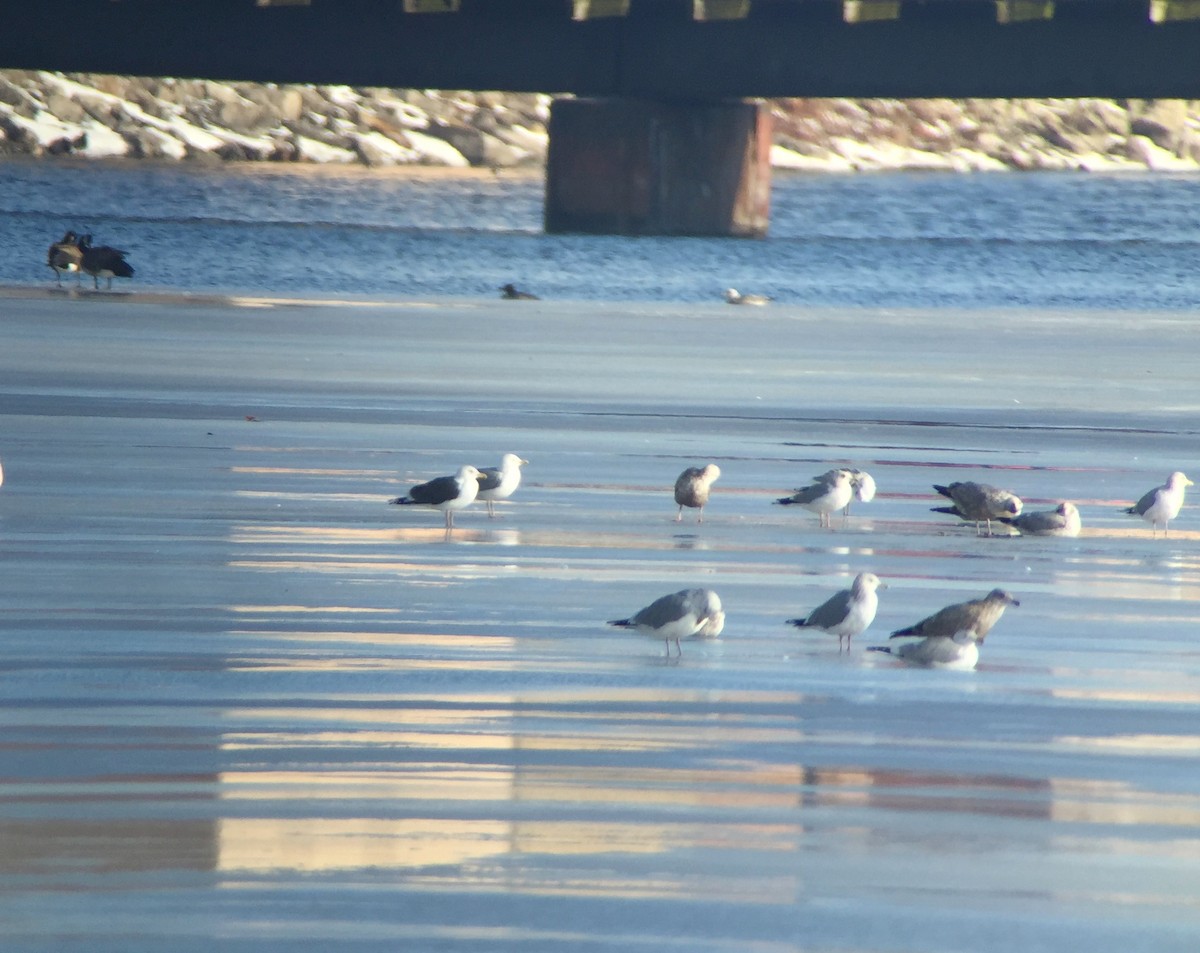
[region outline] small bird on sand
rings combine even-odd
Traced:
[[[854,492],[849,472],[844,470],[831,471],[832,477],[829,483],[821,479],[807,487],[796,490],[792,496],[776,499],[776,504],[787,505],[797,504],[819,515],[820,526],[831,526],[829,514],[848,505]]]
[[[506,453],[502,457],[500,466],[479,468],[482,475],[478,490],[477,499],[486,503],[489,518],[495,518],[494,501],[509,499],[521,483],[521,467],[529,462],[512,453]]]
[[[721,473],[719,466],[710,463],[703,467],[689,467],[680,474],[675,483],[674,490],[674,499],[679,507],[675,522],[681,521],[684,507],[695,508],[699,510],[697,522],[703,522],[703,509],[709,499],[712,484],[720,477]]]
[[[661,597],[629,618],[609,621],[609,625],[634,629],[644,635],[663,640],[666,645],[666,653],[670,655],[670,645],[673,641],[681,656],[680,638],[711,638],[719,636],[724,627],[725,615],[719,596],[713,590],[697,588],[684,590]]]
[[[500,287],[501,297],[507,300],[541,300],[538,296],[532,293],[521,290],[517,288],[511,283],[507,283]]]
[[[453,518],[456,511],[464,508],[476,499],[483,474],[475,466],[466,465],[459,468],[455,475],[439,477],[411,488],[407,495],[388,500],[390,504],[430,506],[443,512],[447,531],[453,528]]]
[[[94,278],[94,288],[99,289],[99,277],[107,278],[107,289],[111,290],[113,277],[130,278],[134,275],[134,268],[124,259],[127,252],[108,246],[92,246],[92,235],[86,235],[78,242],[81,253],[80,268]]]
[[[874,573],[864,572],[856,576],[850,589],[840,591],[803,618],[790,619],[787,623],[800,628],[816,628],[838,637],[840,653],[845,638],[845,648],[849,651],[852,638],[864,632],[874,620],[878,606],[877,589],[888,587]]]
[[[82,255],[79,245],[79,239],[75,231],[67,231],[61,240],[50,245],[47,256],[47,264],[54,272],[57,283],[61,284],[61,273],[75,273],[78,281],[80,276]]]
[[[725,299],[727,303],[737,305],[764,306],[773,300],[770,296],[758,294],[743,294],[732,288],[727,288],[724,294]]]
[[[1195,484],[1184,473],[1177,471],[1170,475],[1166,483],[1147,492],[1135,505],[1125,509],[1126,513],[1139,516],[1153,527],[1152,534],[1156,532],[1160,522],[1166,536],[1169,522],[1177,516],[1183,504],[1186,488]]]
[[[933,485],[936,492],[952,501],[953,507],[934,507],[931,511],[959,516],[962,520],[975,522],[976,534],[980,536],[980,523],[986,523],[987,535],[992,535],[991,521],[1003,517],[1014,517],[1021,514],[1023,503],[1012,491],[985,484],[967,481],[951,483],[947,486]]]
[[[1075,537],[1079,535],[1081,528],[1081,518],[1077,507],[1068,501],[1060,503],[1054,510],[1029,512],[1013,517],[1000,517],[997,521],[1016,528],[1021,535]]]

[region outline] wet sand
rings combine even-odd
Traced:
[[[1194,950],[1200,937],[1199,518],[1190,502],[1166,538],[1120,510],[1177,468],[1196,476],[1199,342],[1191,315],[870,312],[483,301],[329,302],[18,292],[0,298],[0,601],[4,650],[0,672],[0,943],[7,953],[275,951],[891,951]],[[988,638],[976,673],[909,670],[864,648],[942,606],[997,587],[1020,598]],[[1084,516],[1079,539],[985,538],[937,513],[930,485],[969,478],[1011,487],[1035,510],[1072,498]],[[439,513],[384,505],[413,484],[469,463],[494,466],[506,450],[530,459],[523,486],[494,521],[474,506],[447,540]],[[670,591],[701,584],[718,590],[729,613],[724,635],[665,659],[661,643],[604,626]],[[874,626],[841,655],[835,639],[785,626],[866,569],[888,582]],[[814,515],[771,502],[833,465],[868,468],[881,493],[824,531]],[[721,465],[704,523],[676,522],[670,487],[684,466]]]

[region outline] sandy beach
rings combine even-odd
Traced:
[[[1121,510],[1177,469],[1196,478],[1199,341],[1191,314],[857,310],[460,299],[335,301],[7,289],[0,297],[0,944],[7,953],[366,951],[786,953],[817,951],[1194,951],[1200,936],[1200,732],[1199,494],[1164,535]],[[1020,598],[987,638],[977,672],[910,669],[865,648],[939,608],[1000,586]],[[934,512],[933,483],[980,480],[1012,488],[1032,511],[1073,499],[1084,519],[1078,539],[977,537],[971,526]],[[465,463],[493,467],[508,450],[529,460],[522,486],[491,521],[481,505],[460,512],[448,538],[439,512],[384,502]],[[729,614],[723,635],[665,658],[662,643],[607,626],[664,594],[696,585],[718,590]],[[865,570],[887,582],[875,623],[842,654],[835,638],[786,626]],[[823,530],[814,514],[772,502],[835,465],[868,469],[880,494]],[[670,489],[681,469],[711,462],[722,468],[703,522],[676,516]]]

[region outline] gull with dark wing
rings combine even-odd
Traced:
[[[680,474],[675,483],[674,490],[674,499],[679,507],[675,522],[681,521],[684,507],[695,508],[699,510],[697,522],[703,522],[703,508],[708,503],[712,485],[721,475],[720,467],[710,463],[703,467],[689,467]]]
[[[1019,606],[1020,602],[1004,589],[996,588],[981,598],[951,605],[911,626],[894,631],[890,638],[908,638],[912,641],[894,646],[871,647],[871,650],[885,652],[912,664],[950,668],[974,668],[978,658],[978,648],[1009,605]]]
[[[986,484],[967,481],[951,483],[947,486],[933,485],[936,492],[952,501],[953,507],[934,507],[931,511],[950,514],[975,523],[976,534],[980,536],[980,523],[986,523],[988,536],[992,535],[991,520],[1021,515],[1023,502],[1011,491]]]
[[[848,652],[853,636],[860,634],[868,628],[876,616],[878,605],[877,589],[888,588],[874,573],[864,572],[856,576],[850,589],[840,591],[803,618],[790,619],[787,623],[800,628],[816,628],[838,637],[840,652],[843,638]]]
[[[724,628],[725,615],[719,596],[711,589],[696,588],[683,590],[661,597],[629,618],[609,621],[609,625],[633,629],[644,635],[663,640],[666,644],[666,653],[670,655],[670,645],[673,641],[681,656],[680,638],[715,638]]]
[[[1156,533],[1160,522],[1166,536],[1169,522],[1177,516],[1183,504],[1186,488],[1195,484],[1184,473],[1177,471],[1170,475],[1166,483],[1147,492],[1135,505],[1125,509],[1126,513],[1139,516],[1153,527],[1152,532]]]
[[[998,521],[1017,529],[1021,535],[1075,537],[1079,535],[1081,528],[1081,518],[1077,507],[1068,501],[1060,503],[1054,510],[1029,512],[1013,517],[1000,517]]]
[[[799,505],[819,515],[821,526],[830,526],[830,513],[843,508],[849,504],[853,491],[849,471],[843,469],[830,472],[831,479],[827,482],[823,479],[819,479],[809,486],[796,490],[792,496],[777,499],[776,503],[783,505]]]
[[[529,462],[512,453],[507,453],[502,456],[500,467],[479,468],[482,475],[479,485],[477,499],[486,503],[489,518],[495,518],[494,501],[509,499],[521,483],[521,467]]]
[[[483,474],[475,466],[464,465],[452,476],[443,476],[412,487],[407,495],[388,500],[389,504],[410,505],[426,505],[444,512],[447,532],[453,528],[453,517],[455,512],[466,507],[476,499]]]
[[[849,476],[852,489],[852,498],[864,503],[872,501],[876,497],[877,487],[872,476],[865,471],[854,468],[842,468]],[[818,482],[833,483],[839,470],[831,469],[813,479]],[[849,516],[850,506],[849,501],[843,509],[843,515]]]

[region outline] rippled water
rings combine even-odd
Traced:
[[[895,261],[865,236],[861,254],[790,280],[776,249],[817,255],[798,234],[764,242],[545,239],[529,221],[496,230],[436,227],[430,240],[450,246],[457,299],[375,272],[365,301],[319,307],[270,302],[291,265],[213,287],[245,288],[255,296],[232,302],[154,295],[153,260],[129,295],[0,294],[0,946],[15,952],[561,951],[1193,951],[1200,937],[1200,532],[1193,502],[1164,538],[1120,510],[1174,469],[1195,466],[1198,339],[1189,313],[1160,308],[1188,284],[1170,282],[1172,229],[1123,238],[1065,239],[1045,282],[1020,280],[1047,307],[950,308],[939,298],[900,308],[922,281],[953,299],[970,243],[912,238],[926,205],[899,196],[1013,190],[1005,204],[1055,227],[1043,190],[1167,190],[1181,206],[1190,181],[882,177],[788,181],[825,194],[828,209],[877,196],[880,219],[893,232],[908,222],[908,288]],[[989,636],[974,673],[907,670],[864,648],[947,603],[1009,588],[1020,600]],[[1076,540],[987,538],[930,511],[931,484],[971,478],[1010,486],[1034,509],[1070,497],[1080,504],[1085,532]],[[495,522],[468,509],[448,539],[438,514],[385,506],[383,500],[467,460],[488,465],[507,449],[530,459],[525,484]],[[667,660],[660,644],[607,626],[664,593],[707,584],[730,612],[723,637]],[[878,618],[849,654],[783,624],[869,568],[887,581]],[[833,464],[869,468],[881,487],[830,530],[772,500]],[[756,259],[794,297],[765,309],[731,309],[700,290],[704,256],[731,264]],[[557,257],[573,246],[619,279],[609,301],[496,301],[497,249],[538,287],[602,297]],[[723,468],[704,522],[675,522],[669,487],[682,467],[714,460]],[[347,188],[387,241],[417,241],[348,183],[396,190],[434,186],[319,176],[312,209]],[[1176,288],[1140,310],[1049,308],[1072,284],[1121,287],[1128,301]],[[305,180],[284,173],[236,178],[245,195],[223,194],[223,220]],[[444,219],[509,215],[461,181],[443,192]],[[285,226],[341,261],[369,229]],[[811,304],[861,264],[879,277],[857,290],[871,307]],[[1079,249],[1142,261],[1138,283],[1082,267]],[[240,234],[250,248],[259,225],[141,225]],[[1170,220],[1175,205],[1130,207],[1122,221]],[[333,296],[339,274],[311,272],[305,292]],[[869,221],[830,215],[822,227],[871,232]],[[536,184],[493,181],[535,208]],[[144,175],[204,183],[208,173],[149,169]],[[1025,269],[1037,257],[1025,242],[1001,244]]]
[[[128,250],[141,288],[343,295],[487,295],[509,280],[558,300],[710,301],[728,286],[770,294],[787,303],[870,306],[1191,308],[1200,297],[1195,261],[1200,254],[1200,177],[1157,174],[1086,175],[1040,174],[811,176],[776,174],[770,237],[762,241],[554,236],[541,233],[542,184],[534,175],[429,179],[338,169],[240,168],[0,162],[0,282],[45,282],[45,247],[68,229],[93,232],[98,241]]]

